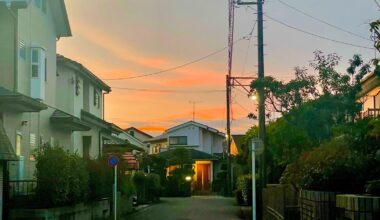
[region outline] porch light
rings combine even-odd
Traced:
[[[192,176],[186,176],[185,179],[187,182],[190,182],[192,178],[190,177]]]

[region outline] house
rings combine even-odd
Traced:
[[[85,158],[96,158],[100,156],[102,151],[103,145],[105,141],[111,141],[122,142],[125,140],[118,140],[117,135],[124,131],[115,125],[109,123],[104,120],[104,94],[111,93],[111,88],[100,79],[92,72],[80,63],[65,57],[61,55],[57,55],[57,78],[56,97],[58,101],[57,106],[58,110],[54,111],[57,116],[53,117],[56,125],[73,131],[71,138],[71,151],[76,152]]]
[[[195,173],[192,179],[193,190],[200,192],[207,192],[211,190],[213,180],[216,179],[217,173],[222,170],[222,164],[221,159],[225,150],[225,134],[216,129],[194,121],[190,121],[173,127],[165,131],[165,133],[148,141],[150,144],[150,154],[158,154],[165,158],[169,157],[171,150],[176,148],[183,147],[190,150],[191,155],[194,162],[193,166]]]
[[[20,161],[9,163],[10,180],[18,180],[29,179],[33,177],[34,163],[33,151],[48,141],[52,145],[59,144],[67,147],[70,143],[71,131],[63,129],[58,129],[51,123],[50,118],[56,109],[57,104],[56,95],[56,45],[57,39],[71,36],[71,31],[65,7],[64,0],[36,0],[34,1],[13,1],[9,4],[2,4],[0,15],[0,50],[0,66],[6,68],[0,68],[0,91],[2,121],[7,135]],[[15,10],[20,5],[21,9]]]
[[[132,136],[143,142],[145,142],[151,139],[153,136],[150,135],[134,127],[130,127],[130,128],[125,129],[125,133],[126,132]]]
[[[359,101],[364,104],[362,106],[361,116],[364,117],[375,117],[380,116],[380,77],[373,72],[372,73],[368,75],[363,79],[361,83],[362,87],[362,91],[359,94]]]

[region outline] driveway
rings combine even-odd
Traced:
[[[215,220],[237,220],[238,206],[233,206],[234,200],[231,198],[227,198],[216,196],[193,196],[186,198],[161,198],[161,202],[153,205],[129,216],[125,219],[132,220]]]

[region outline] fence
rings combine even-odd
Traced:
[[[301,190],[300,203],[300,212],[301,220],[335,220],[336,216],[336,192],[311,191],[305,190]]]
[[[337,219],[340,220],[376,220],[380,219],[380,197],[365,196],[355,195],[337,195],[336,203],[337,211]]]

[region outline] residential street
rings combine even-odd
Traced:
[[[165,220],[232,220],[238,219],[237,215],[238,207],[233,205],[233,198],[227,198],[216,196],[193,196],[186,198],[162,198],[161,203],[153,205],[145,209],[133,214],[126,219],[131,220],[156,220],[160,219]]]

